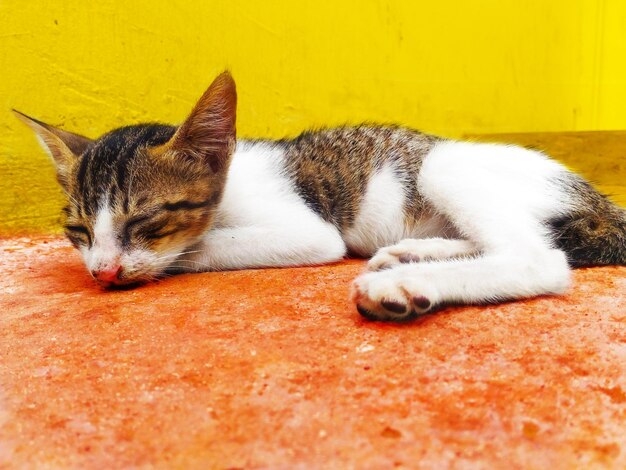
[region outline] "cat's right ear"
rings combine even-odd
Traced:
[[[230,73],[226,71],[218,75],[196,104],[187,119],[180,125],[175,134],[167,143],[152,150],[153,155],[160,156],[175,160],[189,162],[211,169],[213,173],[223,173],[228,167],[236,142],[236,112],[237,96],[235,83]]]
[[[40,143],[54,161],[57,171],[57,178],[65,190],[68,186],[68,179],[71,169],[80,156],[93,141],[83,136],[65,131],[51,126],[13,109],[17,117],[34,131]]]

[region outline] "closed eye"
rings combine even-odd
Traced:
[[[168,202],[162,205],[163,209],[168,211],[191,210],[207,207],[215,203],[218,192],[210,197],[203,201],[180,200],[176,202]]]
[[[147,214],[149,215],[136,216],[127,221],[122,232],[122,245],[126,246],[130,244],[131,235],[131,231],[136,227],[152,218],[154,214]]]
[[[148,239],[156,239],[163,238],[176,232],[178,230],[169,230],[164,232],[162,231],[168,224],[168,220],[163,220],[163,221],[153,224],[143,228],[142,233],[143,236]]]
[[[130,244],[131,235],[133,235],[137,238],[142,238],[148,240],[160,239],[173,234],[179,231],[180,227],[173,229],[162,231],[168,226],[169,222],[167,218],[155,221],[151,221],[151,219],[156,218],[155,214],[152,215],[138,216],[129,220],[124,228],[122,244],[126,245]]]
[[[152,215],[146,215],[142,216],[138,216],[130,219],[126,224],[124,230],[126,232],[130,232],[130,231],[134,226],[146,221],[152,218]]]
[[[81,225],[67,225],[64,227],[68,237],[73,244],[77,245],[86,240],[89,245],[93,244],[92,243],[91,235],[89,231],[85,226]]]

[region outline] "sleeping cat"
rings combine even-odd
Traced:
[[[65,232],[82,255],[88,271],[104,287],[155,280],[167,272],[193,272],[249,268],[312,265],[340,260],[349,253],[370,258],[368,270],[354,281],[352,295],[359,312],[366,318],[380,320],[405,320],[448,303],[479,303],[565,292],[570,282],[570,266],[626,264],[626,211],[618,208],[581,178],[539,152],[514,146],[451,141],[402,127],[360,126],[306,132],[296,138],[276,141],[235,139],[236,91],[232,76],[226,71],[216,78],[181,126],[145,124],[116,129],[95,140],[61,130],[17,113],[34,130],[56,164],[58,180],[68,198]]]

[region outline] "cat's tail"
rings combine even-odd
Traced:
[[[556,247],[563,250],[567,256],[569,264],[573,267],[609,265],[626,265],[626,211],[612,203],[607,197],[600,193],[584,180],[576,175],[569,174],[565,180],[561,180],[559,186],[565,188],[571,207],[567,214],[549,221],[548,225]]]

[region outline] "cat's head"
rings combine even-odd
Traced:
[[[235,83],[227,71],[218,76],[200,99],[185,122],[178,127],[155,124],[135,125],[114,130],[94,140],[56,128],[18,113],[19,117],[34,130],[43,146],[55,162],[58,180],[67,196],[68,204],[65,210],[65,231],[69,239],[82,254],[87,269],[99,283],[105,286],[128,284],[154,279],[176,264],[179,255],[192,247],[213,223],[216,208],[221,198],[231,157],[235,147],[236,95]]]

